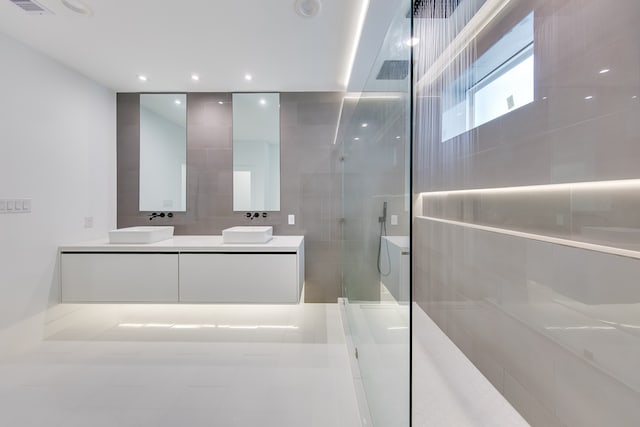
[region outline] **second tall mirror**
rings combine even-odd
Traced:
[[[280,97],[278,93],[242,93],[233,95],[233,211],[280,211],[280,111],[279,107]]]

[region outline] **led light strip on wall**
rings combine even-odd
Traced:
[[[621,180],[569,183],[512,187],[470,189],[428,192],[420,193],[419,204],[416,209],[417,218],[437,222],[496,233],[561,245],[622,256],[636,259],[640,259],[640,251],[633,249],[627,249],[597,242],[592,243],[585,241],[571,239],[524,231],[518,231],[501,227],[494,224],[487,225],[456,219],[429,216],[427,207],[431,199],[440,203],[447,204],[447,196],[455,196],[450,201],[457,204],[460,200],[460,196],[505,195],[521,196],[528,194],[543,196],[543,192],[565,192],[568,198],[575,192],[580,193],[583,198],[587,192],[610,192],[613,198],[616,192],[633,190],[640,192],[640,179]],[[617,228],[616,224],[612,224],[611,228]],[[614,244],[621,242],[610,242]]]
[[[635,187],[640,188],[640,179],[629,179],[627,180],[597,181],[593,182],[585,182],[537,185],[491,188],[469,189],[441,191],[427,192],[420,193],[420,197],[441,196],[459,194],[505,193],[521,193],[545,191],[572,190],[594,190],[617,189],[627,189]]]

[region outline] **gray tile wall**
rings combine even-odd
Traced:
[[[640,378],[636,369],[640,354],[640,291],[637,285],[640,269],[639,260],[415,218],[413,234],[414,299],[533,426],[640,426]],[[478,55],[530,10],[535,12],[535,101],[450,141],[440,142],[440,110],[437,94],[427,88],[417,98],[414,192],[597,181],[638,178],[640,159],[640,26],[640,2],[633,0],[608,1],[604,0],[512,0],[508,8],[477,42]],[[569,194],[554,191],[539,194],[501,193],[446,205],[433,198],[424,208],[426,213],[508,228],[582,239],[587,227],[624,228],[624,238],[616,237],[615,245],[635,249],[640,242],[636,237],[640,222],[632,192],[591,191]],[[558,224],[558,214],[566,218]]]
[[[640,262],[634,259],[558,245],[417,218],[414,224],[413,245],[416,256],[414,266],[415,300],[476,366],[533,426],[636,426],[640,420],[640,371],[636,368],[640,355],[640,293],[637,282],[640,272]]]
[[[198,235],[221,234],[222,229],[236,225],[260,224],[273,225],[275,235],[305,235],[305,302],[334,302],[341,294],[341,246],[342,184],[339,147],[333,144],[342,97],[342,93],[281,93],[281,211],[269,213],[268,218],[251,221],[244,217],[245,212],[232,212],[232,130],[231,93],[189,93],[187,99],[187,213],[175,213],[174,219],[154,219],[153,223],[174,225],[177,235]],[[119,93],[118,98],[118,146],[118,227],[150,224],[148,218],[138,210],[139,144],[139,94]],[[287,214],[296,214],[296,225],[287,225]]]

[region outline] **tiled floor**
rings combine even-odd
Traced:
[[[529,424],[520,415],[424,312],[417,304],[413,304],[412,387],[412,426],[421,427],[525,427]],[[351,337],[359,352],[359,375],[368,403],[369,413],[374,426],[408,426],[409,400],[408,364],[409,354],[408,306],[387,300],[381,303],[352,303],[345,308],[350,320]]]
[[[418,305],[414,303],[412,313],[413,340],[412,351],[412,398],[413,422],[415,426],[497,427],[525,427],[529,425],[522,417],[428,316]]]
[[[319,426],[360,426],[352,378],[337,304],[302,304],[297,306],[185,305],[60,305],[53,310],[46,328],[46,339],[31,352],[0,362],[0,425],[25,427],[30,426],[64,427],[137,426]]]

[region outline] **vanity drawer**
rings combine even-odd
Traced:
[[[62,252],[60,261],[61,277],[61,301],[68,303],[95,302],[178,302],[178,267],[179,261],[177,253],[68,253]]]
[[[257,303],[297,303],[299,299],[298,253],[182,253],[180,257],[180,302]]]

